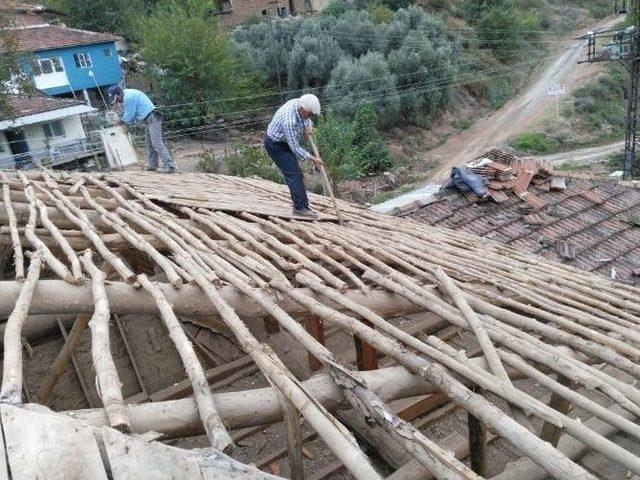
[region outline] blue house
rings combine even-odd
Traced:
[[[36,88],[48,95],[75,98],[84,98],[88,104],[99,107],[105,95],[104,89],[122,81],[122,74],[115,42],[121,39],[114,35],[87,31],[46,24],[13,29],[19,48],[29,54],[29,61],[25,68],[32,75]]]

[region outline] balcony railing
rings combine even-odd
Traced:
[[[57,166],[79,159],[103,153],[104,149],[102,142],[94,137],[94,139],[84,138],[71,141],[60,144],[44,149],[27,152],[0,159],[0,169],[28,169],[42,166],[51,168]]]

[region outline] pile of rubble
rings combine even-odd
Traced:
[[[528,190],[532,183],[541,191],[562,190],[566,188],[564,176],[554,176],[553,167],[549,161],[540,161],[530,158],[520,159],[511,154],[497,149],[493,149],[465,166],[470,171],[487,179],[487,197],[498,203],[502,203],[507,200],[507,193],[512,192],[523,200],[536,208],[541,208],[545,205],[537,196]],[[480,197],[470,191],[464,195],[472,201],[481,201]]]

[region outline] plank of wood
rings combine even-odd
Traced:
[[[159,342],[157,336],[155,329],[151,327],[147,329],[147,334],[148,336],[152,346],[155,352],[159,352],[163,349]]]
[[[6,404],[2,404],[0,410],[5,437],[8,461],[13,480],[28,480],[48,478],[62,478],[70,480],[81,480],[85,479],[106,480],[107,476],[102,461],[99,449],[91,429],[80,422],[54,414],[42,413]]]
[[[84,396],[88,403],[90,408],[96,408],[97,406],[93,400],[93,396],[90,394],[88,386],[86,382],[81,368],[76,356],[72,350],[71,355],[72,364]],[[56,318],[60,332],[61,332],[65,343],[65,345],[69,338],[67,330],[64,324],[60,318]]]
[[[215,367],[221,364],[220,358],[215,356],[205,347],[200,343],[197,339],[189,330],[185,328],[184,331],[186,335],[194,347],[198,354],[202,356],[209,367]]]
[[[290,468],[290,476],[292,480],[304,480],[303,444],[299,421],[300,417],[299,413],[291,401],[282,395],[279,395],[282,408],[284,425],[286,434],[288,450],[288,456]]]
[[[404,408],[398,412],[398,416],[406,421],[410,421],[427,413],[429,413],[448,402],[448,397],[441,392],[435,394],[429,395],[422,399]]]
[[[168,480],[178,478],[188,480],[202,480],[200,466],[196,458],[185,455],[178,449],[171,449],[159,443],[148,443],[129,436],[124,435],[111,428],[103,427],[101,431],[112,474],[114,480],[133,480],[143,478],[151,478],[159,480]]]
[[[233,375],[241,371],[244,376],[248,375],[252,367],[257,368],[249,356],[246,355],[236,360],[223,365],[218,366],[208,370],[205,373],[207,380],[210,384],[223,381],[225,379],[234,378]],[[150,396],[151,401],[156,402],[185,397],[192,391],[192,386],[190,380],[186,379],[157,392]],[[216,386],[212,384],[212,389]]]
[[[0,480],[9,480],[8,468],[7,463],[7,457],[5,453],[5,443],[4,434],[1,427],[0,429]]]
[[[135,375],[141,389],[141,393],[148,398],[148,392],[145,386],[138,366],[131,349],[123,326],[117,314],[114,314],[113,317],[117,326],[119,333],[124,345]]]
[[[368,343],[364,341],[358,336],[354,335],[354,341],[356,353],[356,363],[359,371],[374,370],[378,370],[378,352]],[[366,325],[372,328],[372,324],[366,320],[362,319],[361,321]]]
[[[325,345],[325,331],[324,324],[323,320],[319,317],[315,315],[309,315],[306,319],[305,325],[307,330],[320,344]],[[309,353],[308,356],[308,360],[309,366],[312,371],[316,371],[322,368],[322,364],[316,357]]]

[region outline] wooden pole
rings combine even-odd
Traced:
[[[79,384],[84,397],[88,404],[90,408],[94,408],[96,405],[90,392],[83,371],[80,366],[79,362],[74,352],[71,352],[71,361]],[[65,344],[68,340],[69,335],[63,321],[60,318],[56,317],[56,321],[60,332],[62,335]]]
[[[15,213],[12,204],[10,193],[10,188],[7,183],[9,180],[5,172],[0,172],[0,179],[3,183],[2,187],[3,193],[3,200],[9,224],[14,255],[15,275],[16,281],[22,281],[24,278],[24,261],[22,249]]]
[[[357,367],[359,371],[372,370],[376,370],[378,367],[378,353],[371,345],[358,336],[354,334],[354,342],[356,351]],[[360,320],[367,326],[372,327],[371,323],[365,320]]]
[[[468,412],[467,416],[468,422],[468,438],[470,457],[470,464],[473,471],[483,477],[488,477],[488,455],[487,428],[485,424],[472,414]],[[473,389],[476,393],[481,394],[480,389]]]
[[[112,427],[125,432],[130,432],[131,428],[127,412],[127,408],[122,397],[121,384],[110,350],[109,327],[110,311],[104,284],[107,275],[93,264],[91,251],[87,250],[82,257],[82,264],[91,277],[91,284],[95,305],[95,309],[89,324],[92,336],[92,357],[97,379],[98,392]]]
[[[280,401],[282,406],[283,418],[286,434],[288,449],[288,456],[290,467],[292,480],[304,480],[304,471],[302,447],[303,443],[300,427],[300,416],[294,405],[287,398],[280,394]]]
[[[308,315],[306,318],[306,329],[320,344],[325,345],[325,336],[324,323],[322,319],[314,315]],[[316,371],[322,368],[322,362],[316,358],[312,353],[308,353],[308,358],[309,366],[312,371]]]
[[[548,442],[556,447],[563,431],[554,425],[553,425],[548,422],[544,422],[540,437],[541,439]],[[571,411],[571,402],[563,396],[553,392],[549,404],[550,407],[562,413],[567,414]],[[559,374],[558,379],[558,384],[568,388],[573,388],[573,383],[569,378]]]
[[[64,346],[52,364],[43,382],[38,393],[39,402],[45,406],[59,378],[66,372],[68,364],[75,349],[81,337],[81,335],[87,326],[92,315],[83,314],[77,317],[68,336],[65,340]]]
[[[41,266],[41,261],[39,253],[35,253],[31,257],[29,268],[13,310],[8,319],[4,337],[4,353],[2,386],[0,392],[0,401],[17,404],[21,403],[23,372],[22,345],[22,327],[29,310],[29,305],[40,274]]]
[[[169,333],[169,336],[177,349],[188,376],[192,383],[194,395],[203,424],[212,446],[216,449],[222,451],[233,443],[219,415],[203,369],[192,346],[187,337],[182,326],[159,288],[147,279],[145,274],[137,276],[140,284],[148,293],[152,295],[158,306],[161,318]]]
[[[323,185],[328,192],[334,207],[340,225],[344,227],[344,220],[335,197],[331,183],[331,182],[323,164],[320,168],[320,171],[323,178]],[[309,134],[308,138],[314,152],[315,158],[320,158],[318,150],[313,137]]]

